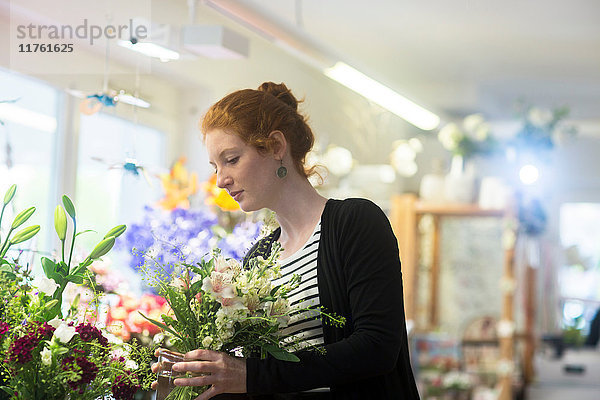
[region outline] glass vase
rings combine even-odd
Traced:
[[[185,376],[185,374],[172,371],[172,367],[175,363],[184,361],[184,356],[180,353],[170,351],[165,349],[160,349],[158,357],[158,362],[159,366],[157,374],[157,380],[158,384],[156,400],[164,400],[175,387],[174,382],[176,378]]]

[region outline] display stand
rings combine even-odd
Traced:
[[[500,355],[499,378],[500,400],[512,400],[512,379],[514,368],[514,348],[515,344],[514,323],[514,294],[515,288],[514,259],[517,228],[512,208],[502,209],[482,209],[474,204],[432,204],[419,201],[415,194],[397,195],[392,199],[391,216],[392,227],[398,239],[402,266],[406,319],[415,320],[416,300],[416,291],[418,278],[419,242],[418,224],[421,216],[428,215],[433,216],[432,259],[429,280],[429,317],[427,323],[429,331],[436,329],[439,324],[439,309],[438,305],[440,264],[440,220],[446,216],[471,217],[483,216],[503,218],[505,226],[502,245],[504,250],[503,275],[501,284],[503,300],[500,323],[505,327],[504,334],[499,335]],[[530,365],[531,360],[525,360],[525,365]],[[529,335],[518,335],[526,337]]]

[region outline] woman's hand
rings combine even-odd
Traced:
[[[244,359],[233,357],[221,352],[202,349],[197,349],[189,352],[185,354],[185,362],[180,362],[173,365],[172,370],[178,372],[189,372],[193,374],[202,374],[204,375],[188,378],[178,378],[174,380],[174,386],[200,386],[211,385],[209,389],[194,400],[207,400],[218,394],[225,393],[246,393],[246,363]],[[158,362],[151,366],[153,372],[158,372]],[[158,383],[154,382],[151,389],[156,389]]]

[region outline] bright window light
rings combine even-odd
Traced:
[[[325,75],[334,80],[394,113],[420,129],[427,130],[432,130],[438,127],[440,119],[437,115],[431,112],[411,101],[389,88],[376,81],[357,70],[342,62],[337,62],[333,67],[327,68],[323,71]]]
[[[129,41],[120,40],[118,43],[121,46],[126,48],[143,54],[150,57],[158,58],[162,61],[178,60],[180,58],[180,54],[177,52],[156,44],[154,43],[143,42],[134,44]]]
[[[14,104],[8,103],[0,103],[0,120],[9,121],[45,132],[54,133],[57,127],[57,121],[55,117],[42,114],[26,109]]]
[[[539,173],[538,168],[533,165],[528,164],[530,165],[525,165],[520,169],[519,174],[519,175],[521,182],[527,185],[531,185],[537,181],[539,177]]]

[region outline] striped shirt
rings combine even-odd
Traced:
[[[318,309],[320,302],[317,281],[317,259],[321,229],[321,222],[319,221],[305,245],[289,257],[280,260],[281,277],[273,281],[274,286],[287,283],[295,273],[301,277],[300,284],[288,294],[291,307],[305,309],[309,307]],[[317,311],[311,309],[292,313],[288,326],[280,331],[284,335],[290,335],[299,340],[298,348],[305,348],[311,345],[315,346],[324,344],[322,324],[321,320],[313,318],[319,315]]]

